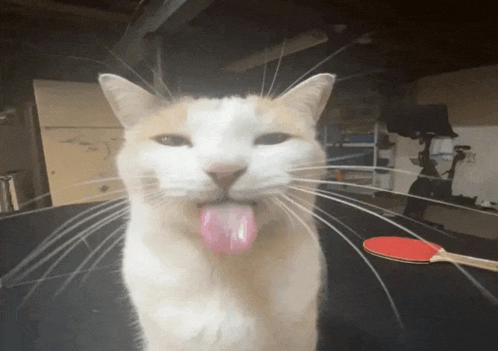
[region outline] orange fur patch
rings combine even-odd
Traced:
[[[256,113],[261,116],[262,122],[267,124],[270,128],[269,132],[283,132],[309,140],[313,140],[315,135],[314,128],[301,116],[295,111],[289,109],[277,99],[262,98],[258,96],[248,96],[247,101],[256,104]]]
[[[138,142],[148,140],[152,136],[163,134],[170,134],[174,133],[183,134],[188,134],[185,124],[188,109],[190,101],[189,100],[185,100],[176,103],[164,109],[162,109],[149,118],[138,124],[133,128],[135,139]]]

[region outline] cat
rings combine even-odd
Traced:
[[[315,138],[315,126],[329,99],[335,79],[333,74],[318,74],[301,83],[280,97],[274,98],[251,95],[244,97],[235,96],[216,99],[185,97],[170,102],[116,75],[102,74],[99,78],[100,85],[114,113],[125,128],[125,140],[117,158],[117,168],[126,188],[130,203],[130,215],[123,252],[122,275],[140,324],[144,351],[183,350],[224,350],[313,351],[317,344],[317,321],[326,267],[312,213],[314,200],[313,194],[298,194],[304,205],[290,209],[285,203],[295,176],[317,179],[321,174],[295,170],[298,166],[308,165],[325,166],[326,154]]]

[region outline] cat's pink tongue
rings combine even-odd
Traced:
[[[247,205],[225,204],[226,205],[207,205],[202,207],[200,218],[200,231],[201,239],[204,245],[212,250],[213,254],[217,256],[221,253],[232,255],[243,252],[249,249],[256,238],[257,232],[253,209],[251,206]]]

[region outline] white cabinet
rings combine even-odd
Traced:
[[[41,138],[51,196],[53,205],[57,206],[75,203],[100,201],[115,198],[124,195],[122,182],[116,179],[117,173],[114,163],[115,156],[121,144],[123,129],[111,110],[98,84],[50,81],[34,81],[34,87],[40,126]]]

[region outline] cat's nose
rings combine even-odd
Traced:
[[[206,172],[213,180],[218,186],[224,188],[228,188],[241,176],[247,171],[247,167],[243,167],[234,165],[219,165],[211,168]]]

